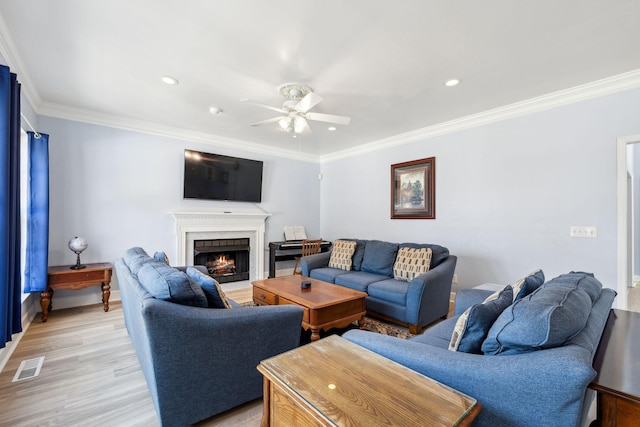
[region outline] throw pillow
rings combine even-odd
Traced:
[[[449,350],[477,354],[481,354],[482,345],[486,337],[494,322],[507,307],[512,304],[513,296],[513,290],[511,286],[507,286],[502,290],[496,292],[488,297],[481,303],[475,305],[467,309],[457,320],[451,339],[449,346]]]
[[[356,242],[352,241],[342,240],[336,240],[333,245],[333,247],[328,265],[329,267],[343,270],[350,271],[352,266],[352,258],[355,251],[356,246]]]
[[[419,249],[415,248],[401,247],[398,253],[394,267],[394,277],[396,280],[409,281],[413,280],[417,276],[428,271],[429,271],[432,254],[432,250],[429,248],[425,248]]]
[[[163,300],[183,305],[202,307],[207,307],[207,299],[201,287],[191,282],[185,273],[160,262],[154,260],[143,265],[138,272],[138,280],[148,293],[157,299]]]
[[[505,355],[525,353],[547,348],[560,346],[568,339],[579,333],[585,326],[591,311],[591,300],[586,291],[573,284],[556,282],[555,279],[548,282],[526,297],[517,301],[503,311],[490,329],[486,339],[482,345],[482,350],[485,355],[492,355],[501,354]]]
[[[169,259],[168,258],[166,254],[162,251],[158,251],[154,253],[154,257],[155,259],[168,265],[170,265]]]
[[[519,280],[512,285],[513,289],[513,300],[514,302],[521,299],[530,294],[537,289],[543,284],[545,279],[543,271],[539,269],[533,272],[529,275]]]
[[[207,300],[209,308],[232,308],[227,298],[218,282],[210,276],[206,275],[197,269],[192,267],[187,267],[186,273],[194,282],[202,288]]]

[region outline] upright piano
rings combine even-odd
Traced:
[[[276,267],[276,262],[289,260],[293,260],[297,257],[301,255],[301,246],[302,240],[288,240],[290,241],[270,242],[269,245],[269,278],[275,277]],[[332,245],[331,241],[323,241],[321,245],[320,252],[325,252],[329,251]]]

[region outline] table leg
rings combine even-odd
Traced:
[[[318,328],[312,328],[314,327],[310,328],[312,333],[311,334],[311,341],[316,341],[320,339],[320,335],[319,333],[320,329]]]
[[[47,287],[48,288],[41,292],[40,297],[40,303],[42,311],[41,320],[42,322],[46,322],[48,318],[48,313],[52,307],[52,301],[53,291],[51,288]]]
[[[102,282],[102,300],[105,312],[108,312],[109,310],[110,287],[110,283],[106,282]]]

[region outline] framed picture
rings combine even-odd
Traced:
[[[423,159],[391,165],[391,219],[435,219],[435,157],[432,157]]]

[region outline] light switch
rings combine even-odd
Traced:
[[[570,226],[570,236],[578,238],[597,238],[597,227],[593,226]]]

